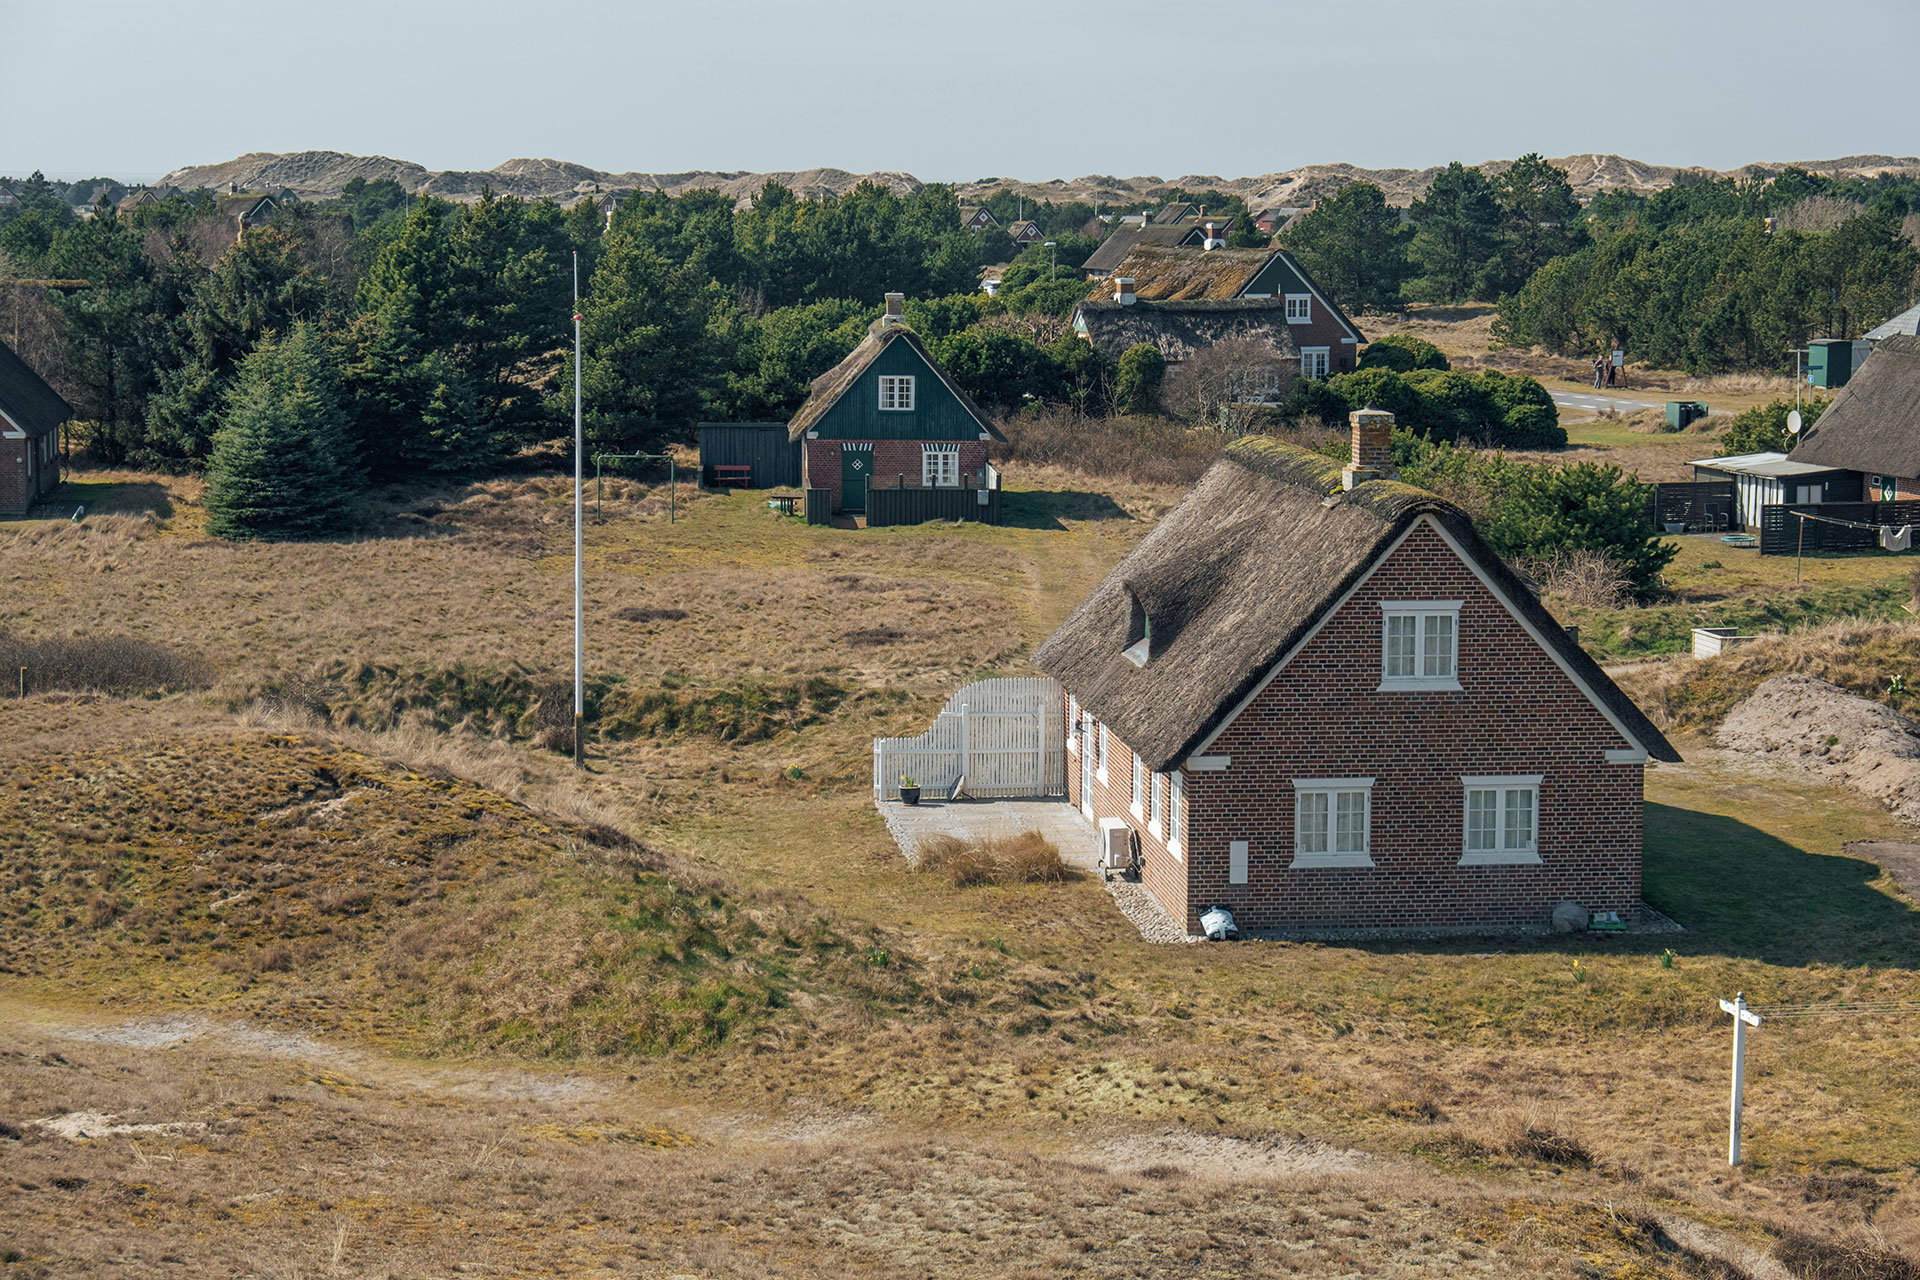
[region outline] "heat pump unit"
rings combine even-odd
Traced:
[[[1131,830],[1124,821],[1116,818],[1102,819],[1098,833],[1099,864],[1102,870],[1108,872],[1121,872],[1131,868],[1132,862]]]

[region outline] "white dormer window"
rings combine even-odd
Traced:
[[[1285,299],[1285,314],[1287,322],[1291,324],[1301,324],[1310,323],[1312,318],[1311,304],[1312,294],[1286,294]]]
[[[1459,601],[1383,603],[1383,659],[1380,691],[1461,690],[1458,675]]]
[[[891,376],[883,375],[878,378],[878,408],[883,411],[912,411],[914,407],[914,376]]]

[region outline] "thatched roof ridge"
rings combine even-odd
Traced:
[[[1899,334],[1880,340],[1857,372],[1789,452],[1791,461],[1903,477],[1920,476],[1920,398],[1920,337]]]
[[[1117,274],[1115,270],[1136,247],[1143,245],[1176,245],[1193,233],[1193,225],[1138,226],[1128,225],[1117,227],[1085,261],[1080,269],[1086,275]]]
[[[797,441],[830,410],[892,342],[904,341],[915,350],[945,387],[990,438],[1003,442],[1006,438],[978,405],[946,372],[927,350],[915,332],[903,322],[887,323],[884,317],[873,322],[865,339],[841,362],[812,381],[808,398],[788,425],[789,439]]]
[[[73,416],[73,409],[5,343],[0,341],[0,410],[30,438],[40,438],[53,431]]]
[[[1143,243],[1133,248],[1112,272],[1113,277],[1133,277],[1137,297],[1153,300],[1224,300],[1237,298],[1274,256],[1273,249],[1207,249],[1178,245]],[[1102,282],[1108,294],[1112,287]]]
[[[1167,361],[1182,361],[1207,348],[1232,339],[1251,338],[1268,342],[1279,359],[1298,359],[1298,345],[1291,327],[1285,322],[1284,302],[1272,299],[1240,299],[1120,304],[1109,297],[1080,302],[1075,313],[1075,325],[1108,359],[1117,360],[1129,348],[1140,343],[1155,347]]]
[[[1292,650],[1418,519],[1429,516],[1451,536],[1593,696],[1657,759],[1679,759],[1662,735],[1563,630],[1524,583],[1487,548],[1463,513],[1434,494],[1398,482],[1372,481],[1342,492],[1340,463],[1280,441],[1252,436],[1231,444],[1180,506],[1162,521],[1034,654],[1035,665],[1057,679],[1157,772],[1179,766],[1279,661]],[[1145,608],[1151,625],[1150,658],[1139,668],[1123,656],[1132,599]]]

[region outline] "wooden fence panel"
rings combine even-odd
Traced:
[[[996,525],[1001,522],[1001,489],[909,487],[888,488],[872,487],[868,489],[866,517],[869,528],[925,523],[933,520],[981,522]]]
[[[1879,527],[1920,526],[1920,501],[1764,505],[1759,532],[1759,552],[1763,555],[1793,555],[1798,552],[1874,550],[1880,546]],[[1823,520],[1801,520],[1795,511],[1872,526],[1866,529],[1830,524]]]
[[[806,523],[810,525],[830,526],[832,522],[833,491],[828,489],[807,489],[805,493],[804,508]]]
[[[1670,523],[1684,524],[1688,531],[1728,528],[1737,521],[1735,487],[1732,481],[1698,481],[1654,484],[1646,506],[1646,519],[1657,533]]]
[[[873,788],[880,799],[898,799],[901,775],[912,776],[928,795],[942,793],[964,776],[966,795],[983,798],[1064,795],[1066,786],[1065,729],[1060,685],[1049,677],[980,680],[955,693],[927,732],[917,737],[875,739]]]

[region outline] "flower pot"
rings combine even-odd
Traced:
[[[1684,533],[1686,526],[1685,522],[1677,522],[1669,521],[1664,523],[1664,531],[1669,534],[1679,534]]]
[[[917,805],[919,801],[921,788],[917,786],[909,787],[903,786],[900,790],[901,799],[904,804],[911,805]]]

